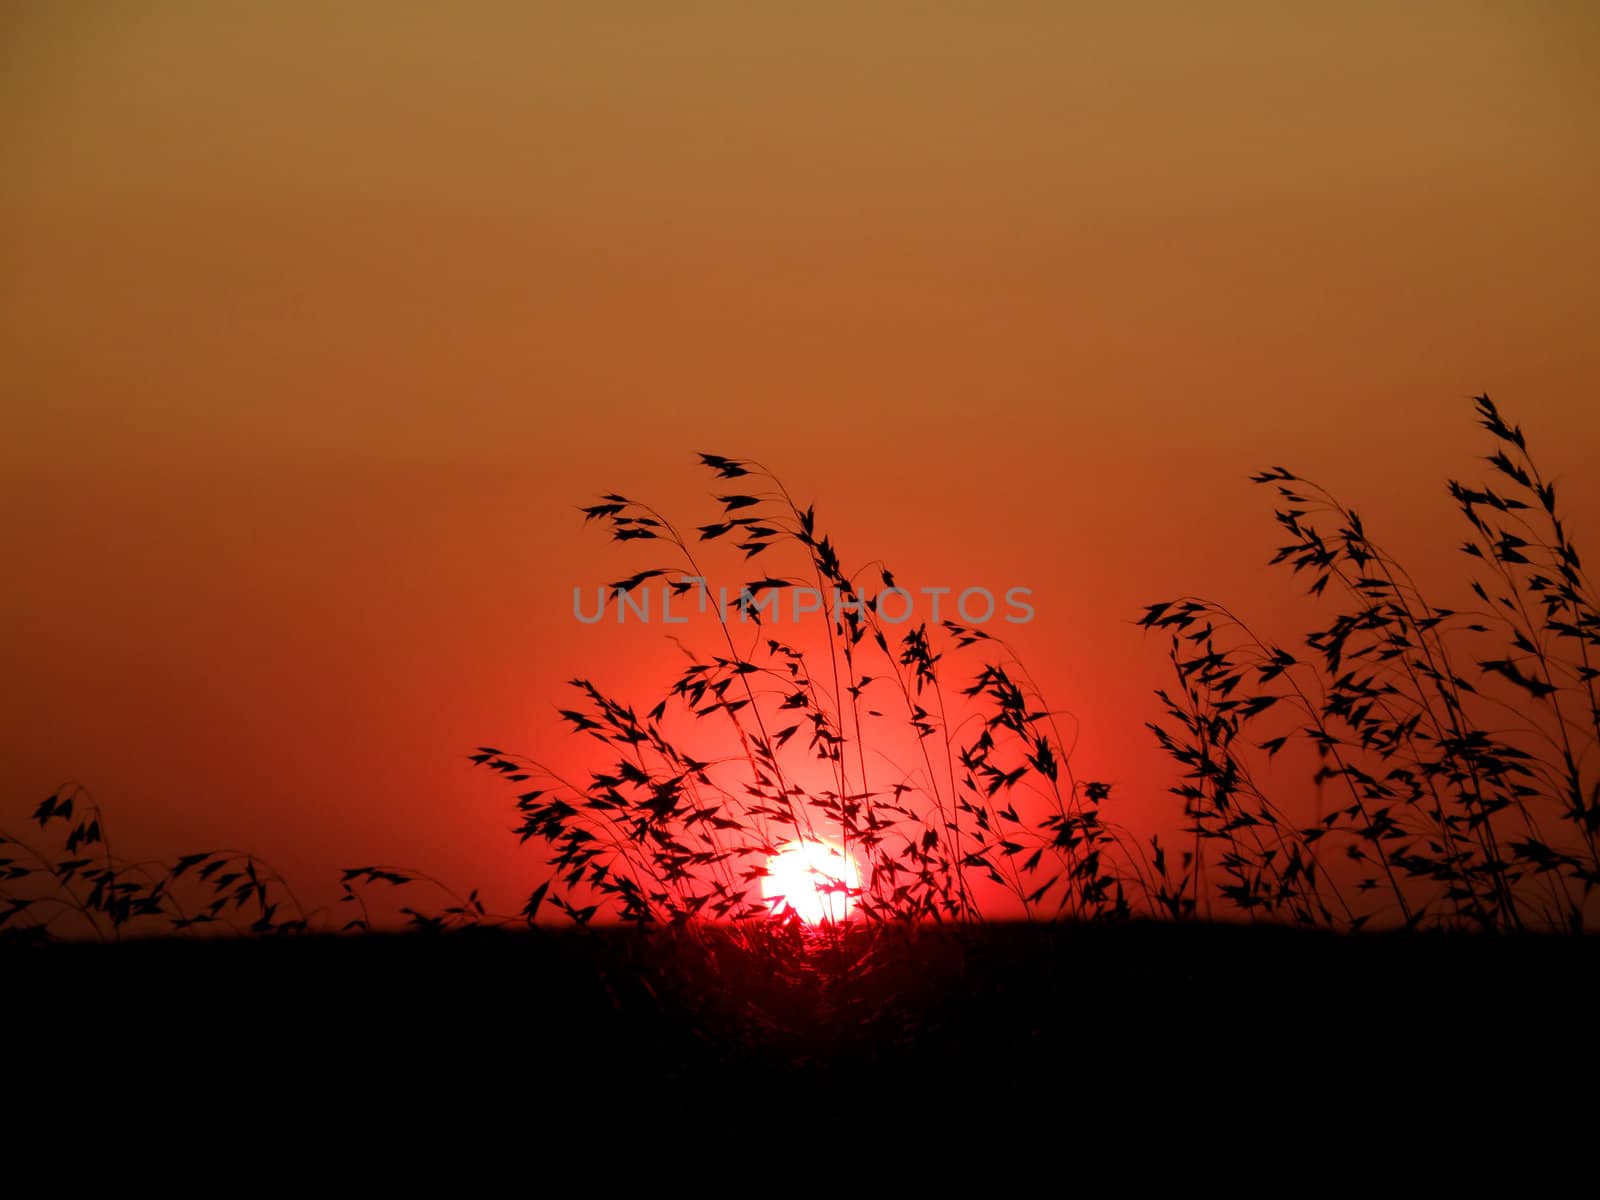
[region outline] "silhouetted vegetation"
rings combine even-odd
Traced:
[[[882,618],[859,581],[867,573],[891,588],[895,577],[881,562],[850,572],[809,506],[802,510],[777,478],[755,463],[706,454],[701,459],[718,480],[737,480],[742,490],[717,497],[723,511],[691,540],[664,513],[616,492],[584,510],[586,519],[604,521],[617,542],[647,542],[672,556],[609,586],[618,598],[656,580],[686,601],[713,591],[758,599],[777,588],[806,587],[822,598],[808,644],[775,636],[758,607],[714,605],[717,646],[698,654],[662,694],[639,706],[583,678],[571,681],[579,699],[561,714],[576,732],[597,739],[614,756],[581,780],[494,747],[483,747],[474,760],[519,786],[520,836],[552,846],[554,878],[530,897],[529,915],[548,902],[583,924],[600,914],[643,924],[673,924],[700,917],[739,921],[783,910],[760,893],[770,858],[786,846],[824,841],[864,861],[859,885],[834,877],[817,880],[822,891],[846,892],[853,909],[870,922],[980,918],[979,884],[1009,893],[1023,913],[1086,918],[1129,913],[1123,874],[1112,860],[1113,836],[1099,814],[1110,788],[1075,778],[1056,720],[1006,645],[982,629],[951,620],[899,629]],[[768,574],[724,584],[706,574],[696,547],[726,537],[735,538],[746,562],[770,550],[790,551],[789,574]],[[669,709],[689,717],[687,739],[668,728]],[[979,660],[957,674],[950,655],[959,651]],[[911,762],[893,762],[889,748],[905,748]]]
[[[1593,759],[1600,737],[1600,613],[1550,482],[1538,470],[1522,432],[1481,396],[1476,413],[1494,441],[1491,484],[1448,486],[1466,526],[1472,602],[1438,607],[1334,495],[1278,466],[1255,477],[1276,493],[1285,543],[1272,560],[1308,578],[1317,623],[1293,650],[1269,641],[1222,603],[1190,596],[1149,606],[1139,624],[1169,635],[1176,686],[1157,692],[1167,714],[1150,728],[1179,767],[1185,844],[1174,848],[1110,821],[1111,787],[1074,775],[1071,744],[1016,655],[988,630],[955,620],[900,625],[884,619],[864,581],[896,586],[881,561],[850,568],[815,518],[759,463],[705,453],[721,511],[689,535],[655,507],[615,492],[581,511],[619,542],[643,544],[661,556],[608,588],[614,600],[653,586],[691,603],[720,587],[700,562],[706,543],[730,542],[767,571],[722,587],[751,601],[777,589],[803,585],[824,598],[808,628],[782,629],[752,603],[732,613],[715,603],[711,646],[684,647],[690,663],[645,703],[579,678],[562,718],[603,756],[581,774],[491,746],[471,757],[516,788],[517,836],[547,847],[547,870],[516,919],[490,915],[479,900],[412,871],[366,865],[345,870],[337,911],[307,913],[281,877],[252,855],[219,849],[158,863],[125,861],[113,853],[102,814],[76,785],[49,797],[33,815],[54,849],[8,834],[0,844],[0,928],[36,938],[224,928],[254,934],[360,931],[395,923],[428,930],[533,922],[548,907],[581,924],[611,920],[651,927],[727,922],[743,945],[832,947],[858,969],[876,952],[853,934],[799,930],[793,905],[762,891],[772,858],[788,846],[828,843],[862,870],[818,879],[820,890],[845,896],[863,928],[980,921],[993,915],[1090,920],[1242,918],[1349,932],[1376,924],[1439,929],[1582,932],[1600,873],[1600,783]]]
[[[1600,734],[1600,613],[1550,482],[1539,472],[1521,429],[1507,423],[1487,396],[1476,398],[1477,415],[1494,440],[1491,483],[1448,486],[1469,534],[1461,547],[1475,567],[1467,603],[1451,608],[1430,603],[1409,573],[1376,541],[1359,515],[1318,486],[1279,466],[1254,477],[1280,498],[1275,517],[1288,538],[1272,560],[1309,578],[1309,592],[1334,608],[1294,651],[1268,642],[1222,604],[1194,597],[1152,605],[1141,623],[1169,633],[1177,687],[1160,693],[1169,719],[1151,728],[1185,773],[1178,788],[1195,844],[1156,896],[1165,911],[1187,917],[1219,897],[1226,909],[1302,924],[1358,929],[1375,918],[1414,927],[1582,931],[1600,873],[1600,779],[1593,760]],[[1311,748],[1313,793],[1325,811],[1308,815],[1305,794],[1263,782],[1262,764],[1298,745]],[[1357,865],[1354,883],[1339,879],[1340,863]]]
[[[436,879],[416,871],[374,866],[349,867],[342,872],[337,912],[307,911],[279,873],[254,854],[235,850],[213,850],[182,855],[172,860],[131,860],[114,852],[106,819],[84,786],[69,783],[38,805],[32,816],[47,841],[0,833],[0,934],[33,941],[55,936],[117,940],[125,936],[217,932],[270,935],[360,931],[402,924],[421,930],[443,931],[472,925],[508,923],[487,913],[475,890],[463,897]]]
[[[1353,513],[1320,487],[1277,467],[1255,477],[1280,495],[1276,519],[1291,538],[1272,560],[1310,576],[1310,593],[1338,609],[1293,652],[1260,639],[1222,604],[1192,597],[1149,606],[1140,624],[1170,633],[1178,687],[1158,692],[1169,719],[1151,728],[1185,775],[1177,788],[1192,843],[1175,852],[1152,837],[1147,847],[1103,818],[1110,786],[1076,779],[1054,715],[1002,641],[968,624],[888,626],[859,581],[867,574],[895,583],[881,563],[850,572],[814,516],[758,463],[702,455],[717,479],[739,482],[697,541],[734,537],[747,560],[778,546],[800,551],[799,572],[750,580],[729,592],[804,585],[835,599],[816,615],[825,639],[804,649],[769,636],[742,652],[720,607],[720,652],[695,659],[646,712],[579,678],[580,703],[562,716],[616,755],[580,783],[489,746],[475,760],[520,785],[521,835],[552,846],[554,879],[531,897],[530,913],[546,898],[582,923],[600,913],[643,923],[765,915],[757,884],[779,845],[827,836],[865,856],[868,870],[851,897],[867,921],[977,920],[980,884],[1008,891],[1027,917],[1241,916],[1356,931],[1374,919],[1414,927],[1581,930],[1599,869],[1600,785],[1591,760],[1600,732],[1595,683],[1600,621],[1576,548],[1521,433],[1483,396],[1475,405],[1494,442],[1494,485],[1449,487],[1471,534],[1463,548],[1483,570],[1470,583],[1473,607],[1435,607]],[[658,579],[681,595],[709,585],[692,541],[652,506],[613,492],[583,511],[620,541],[656,543],[676,556],[610,585],[618,596]],[[1259,763],[1304,742],[1315,753],[1310,786],[1263,784]],[[731,725],[732,737],[682,744],[662,725],[670,705]],[[824,762],[830,786],[802,788],[793,754]],[[882,765],[885,744],[915,744],[915,762]],[[886,722],[910,734],[896,743]]]

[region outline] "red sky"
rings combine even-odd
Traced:
[[[223,844],[256,850],[317,896],[343,864],[411,863],[514,907],[536,863],[510,839],[508,796],[461,757],[483,741],[560,758],[568,752],[551,705],[573,673],[640,690],[677,655],[657,632],[576,627],[569,590],[647,565],[581,527],[573,506],[616,487],[708,521],[696,451],[762,458],[817,507],[852,562],[881,557],[918,582],[1033,587],[1038,618],[1015,639],[1053,700],[1079,716],[1081,770],[1115,780],[1128,822],[1161,822],[1169,774],[1142,729],[1163,658],[1129,623],[1144,603],[1187,591],[1224,597],[1270,626],[1292,628],[1296,590],[1265,572],[1273,527],[1247,472],[1280,461],[1339,489],[1442,596],[1458,574],[1444,480],[1483,451],[1466,398],[1486,389],[1524,426],[1565,491],[1581,545],[1600,527],[1594,398],[1600,374],[1600,21],[1584,3],[815,5],[786,16],[745,5],[379,5],[253,7],[8,4],[0,38],[0,530],[8,584],[0,593],[0,824],[13,824],[63,778],[88,783],[129,849],[168,853]]]

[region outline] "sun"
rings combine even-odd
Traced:
[[[861,889],[860,873],[854,858],[843,854],[837,846],[821,840],[805,840],[788,846],[769,858],[762,888],[764,898],[776,915],[792,912],[807,924],[847,920],[854,908],[854,897]]]

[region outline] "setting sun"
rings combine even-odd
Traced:
[[[783,915],[791,911],[808,924],[848,919],[854,907],[853,895],[861,889],[860,872],[854,859],[843,854],[838,847],[826,842],[809,840],[788,846],[768,860],[768,873],[763,882],[763,895],[775,914]]]

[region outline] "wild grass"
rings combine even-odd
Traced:
[[[79,786],[58,790],[33,815],[52,850],[7,834],[0,845],[0,928],[34,937],[228,929],[257,935],[371,929],[395,922],[431,930],[536,921],[551,909],[580,925],[614,921],[701,939],[708,956],[738,945],[803,976],[831,954],[858,971],[875,953],[862,930],[975,924],[997,916],[1035,921],[1242,920],[1345,931],[1369,928],[1581,932],[1592,926],[1599,869],[1600,614],[1566,521],[1520,430],[1481,395],[1475,413],[1492,440],[1488,484],[1449,483],[1472,569],[1460,602],[1441,608],[1332,493],[1280,466],[1254,477],[1273,492],[1284,542],[1272,562],[1308,579],[1308,633],[1291,649],[1271,642],[1222,602],[1189,596],[1148,606],[1138,624],[1167,637],[1174,684],[1157,692],[1165,715],[1149,727],[1178,768],[1181,846],[1129,828],[1153,811],[1148,797],[1119,817],[1108,785],[1074,773],[1071,741],[1016,654],[988,629],[956,620],[895,624],[878,611],[872,589],[896,586],[882,561],[849,564],[815,515],[759,462],[703,453],[718,508],[703,525],[681,525],[645,501],[611,492],[581,512],[648,562],[608,587],[612,604],[663,587],[688,607],[720,589],[758,599],[783,587],[811,587],[825,600],[806,626],[782,625],[761,608],[711,605],[685,632],[687,665],[642,699],[578,677],[561,716],[593,756],[576,770],[486,745],[470,757],[514,788],[517,837],[544,847],[545,864],[519,916],[505,919],[419,872],[370,866],[346,869],[337,910],[307,912],[279,875],[249,853],[213,850],[164,862],[129,862],[113,854],[102,815]],[[764,890],[772,859],[789,846],[829,843],[860,868],[816,878],[817,887],[850,904],[851,923],[804,929],[789,898]],[[734,566],[711,572],[719,551]]]
[[[32,940],[55,937],[119,940],[125,937],[207,933],[265,935],[367,931],[393,925],[433,931],[510,922],[489,913],[474,890],[463,896],[433,877],[412,870],[378,866],[347,867],[340,876],[338,910],[307,909],[281,874],[254,853],[218,848],[165,860],[129,858],[114,851],[106,817],[85,786],[67,782],[43,801],[31,815],[40,832],[27,838],[10,831],[0,832],[0,935]]]
[[[1169,634],[1176,687],[1157,692],[1167,715],[1150,729],[1179,767],[1185,847],[1139,839],[1105,817],[1109,786],[1076,778],[1055,718],[1013,653],[985,630],[951,621],[896,630],[882,620],[862,580],[895,581],[880,563],[848,571],[839,551],[773,473],[752,461],[702,454],[703,466],[738,489],[718,496],[721,513],[690,537],[655,507],[615,492],[583,510],[616,539],[665,552],[651,565],[611,586],[617,595],[661,579],[681,595],[705,585],[699,545],[731,536],[747,558],[788,551],[787,572],[744,582],[742,591],[805,585],[841,601],[817,615],[821,638],[802,650],[771,635],[741,650],[734,623],[718,612],[720,645],[698,656],[646,711],[582,678],[572,681],[581,699],[562,715],[613,757],[579,781],[487,746],[475,760],[520,785],[521,836],[551,846],[554,877],[530,898],[529,916],[547,899],[582,924],[601,914],[645,924],[769,916],[758,886],[780,845],[826,837],[866,860],[854,908],[868,922],[982,920],[981,894],[1009,893],[1008,913],[1034,918],[1240,918],[1357,931],[1373,921],[1410,928],[1583,931],[1600,869],[1600,782],[1595,772],[1600,615],[1569,530],[1521,432],[1481,395],[1475,413],[1493,439],[1491,484],[1448,486],[1466,528],[1472,603],[1438,607],[1334,494],[1280,466],[1254,477],[1277,494],[1276,520],[1288,538],[1271,561],[1308,577],[1315,624],[1294,652],[1266,641],[1222,603],[1192,596],[1149,606],[1139,624]],[[684,743],[663,725],[671,705],[724,729]],[[1286,781],[1263,764],[1308,746],[1311,778]],[[826,764],[826,786],[805,788],[796,753]],[[882,765],[882,746],[913,744],[910,763]]]
[[[1300,924],[1355,930],[1375,921],[1412,928],[1583,931],[1595,918],[1594,889],[1600,878],[1600,782],[1594,757],[1600,737],[1600,613],[1551,481],[1539,471],[1522,430],[1506,421],[1488,396],[1478,396],[1475,414],[1492,439],[1489,483],[1448,483],[1466,535],[1460,546],[1472,566],[1460,604],[1436,606],[1354,512],[1321,487],[1279,466],[1254,477],[1278,497],[1274,516],[1286,539],[1272,560],[1309,580],[1309,594],[1322,600],[1318,622],[1294,650],[1269,642],[1221,602],[1189,597],[1150,606],[1140,623],[1168,634],[1176,687],[1159,693],[1167,718],[1150,728],[1184,773],[1177,788],[1193,843],[1176,867],[1166,864],[1156,902],[1172,917],[1229,912]],[[1296,747],[1310,748],[1310,788],[1268,783],[1265,764]]]
[[[1005,894],[1013,915],[1088,918],[1128,914],[1127,877],[1115,858],[1116,836],[1100,815],[1110,787],[1075,777],[1057,720],[1008,646],[982,628],[952,620],[896,627],[867,593],[867,577],[892,589],[896,578],[880,561],[849,570],[834,542],[773,474],[756,462],[704,453],[700,462],[724,488],[718,515],[689,534],[655,506],[614,492],[582,510],[619,542],[648,544],[655,561],[609,587],[617,601],[644,586],[660,586],[688,602],[709,593],[758,599],[777,588],[805,587],[824,598],[808,632],[770,623],[757,605],[707,605],[716,626],[677,677],[643,703],[612,694],[587,677],[571,680],[577,699],[560,713],[572,729],[604,746],[604,760],[581,779],[495,747],[482,747],[474,760],[518,786],[519,836],[550,846],[553,877],[531,895],[526,916],[548,902],[581,924],[601,915],[631,923],[677,925],[702,917],[736,922],[794,912],[788,897],[762,895],[770,860],[786,847],[827,844],[861,865],[853,886],[842,871],[816,880],[867,922],[966,921],[982,918],[981,895]],[[766,574],[716,578],[702,562],[704,543],[733,540],[745,564],[761,555]]]

